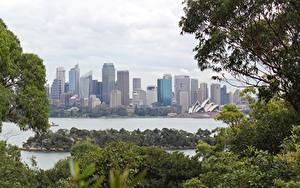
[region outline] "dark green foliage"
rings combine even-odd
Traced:
[[[125,143],[112,143],[103,148],[101,148],[87,141],[76,144],[72,149],[71,154],[73,159],[78,162],[80,170],[78,171],[82,172],[92,164],[96,165],[95,166],[93,173],[88,175],[88,177],[104,177],[102,185],[104,187],[108,187],[110,180],[109,181],[112,172],[116,176],[121,175],[120,172],[124,172],[124,169],[128,169],[127,181],[128,185],[136,184],[133,182],[140,182],[139,178],[143,177],[143,180],[138,187],[160,188],[161,187],[171,188],[176,187],[182,187],[185,180],[196,177],[200,172],[200,162],[195,158],[190,158],[181,153],[175,152],[171,154],[159,148],[147,147],[140,147],[133,144]],[[58,186],[57,182],[67,182],[70,178],[70,173],[63,173],[68,171],[66,171],[65,167],[69,159],[67,159],[58,163],[54,168],[45,172],[51,182],[49,187],[53,187]]]
[[[36,174],[34,171],[30,170],[28,166],[27,166],[22,163],[20,158],[21,156],[20,152],[16,146],[7,145],[4,141],[0,141],[0,187],[3,188],[28,188],[35,187],[35,186],[37,182],[36,178]]]
[[[231,78],[222,73],[229,72],[236,79],[244,84],[258,87],[260,92],[259,95],[262,99],[268,100],[277,95],[283,98],[287,101],[292,104],[296,111],[300,112],[300,96],[299,92],[300,88],[300,21],[300,0],[234,0],[184,0],[184,6],[185,15],[180,22],[180,26],[183,32],[194,34],[199,43],[194,49],[196,53],[195,57],[201,70],[211,69],[218,73],[214,78],[219,79],[224,79]]]
[[[140,130],[128,131],[124,129],[116,130],[112,129],[108,130],[91,131],[85,130],[80,130],[76,128],[72,128],[69,130],[60,129],[56,132],[48,131],[47,133],[29,138],[23,146],[26,148],[44,148],[47,150],[53,150],[51,149],[66,151],[70,151],[70,148],[78,141],[84,140],[89,138],[95,144],[102,147],[112,142],[121,141],[134,143],[140,146],[157,146],[162,147],[168,149],[188,149],[195,148],[196,144],[199,140],[203,140],[209,143],[213,143],[215,139],[211,137],[211,132],[208,130],[201,130],[200,128],[196,134],[187,132],[182,130],[169,129],[165,128],[161,130],[158,129],[141,131]]]
[[[4,23],[0,18],[0,97],[0,126],[2,121],[10,121],[18,124],[21,129],[29,128],[38,133],[46,131],[48,127],[48,101],[45,88],[45,68],[42,60],[37,55],[33,54],[23,53],[19,40],[12,32],[8,30]]]
[[[220,113],[217,119],[225,122],[230,125],[228,128],[221,128],[216,130],[215,142],[211,145],[202,141],[197,144],[197,157],[202,158],[201,167],[201,172],[198,177],[187,181],[185,185],[187,188],[198,187],[247,187],[297,187],[300,181],[299,172],[300,172],[299,163],[300,156],[299,154],[300,132],[299,130],[300,118],[293,108],[282,99],[274,98],[267,102],[263,101],[256,101],[250,98],[251,110],[249,116],[244,116],[233,106],[224,107],[224,111]]]
[[[249,117],[241,116],[241,120],[239,120],[236,124],[236,120],[234,120],[234,124],[231,123],[233,117],[237,117],[240,113],[235,110],[229,111],[225,107],[225,110],[218,117],[219,120],[223,120],[231,125],[231,127],[227,129],[220,129],[220,132],[216,139],[223,145],[226,144],[231,150],[242,154],[249,146],[253,146],[260,150],[264,150],[274,154],[278,153],[281,149],[281,145],[285,139],[291,135],[293,125],[297,125],[300,124],[300,118],[296,112],[287,104],[283,100],[277,99],[273,99],[268,102],[261,101],[253,102],[251,111]]]

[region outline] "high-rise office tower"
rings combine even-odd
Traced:
[[[91,87],[92,87],[90,95],[94,95],[102,101],[102,82],[100,82],[97,80],[92,80],[92,82]]]
[[[175,96],[177,104],[180,104],[180,93],[181,91],[185,91],[188,92],[189,103],[188,104],[190,107],[190,77],[185,75],[176,75],[175,78]]]
[[[79,95],[81,99],[85,99],[86,98],[88,99],[91,93],[92,81],[92,73],[91,71],[87,73],[80,78],[80,86]]]
[[[241,104],[240,90],[236,89],[233,94],[233,103],[238,104],[236,105]]]
[[[69,91],[73,93],[74,94],[80,95],[79,94],[79,87],[80,71],[78,63],[76,66],[75,64],[75,67],[70,69],[69,74]]]
[[[229,97],[227,93],[227,89],[226,85],[223,85],[221,88],[221,105],[224,105],[229,103]]]
[[[111,92],[115,87],[115,69],[113,64],[111,63],[104,63],[102,69],[102,92],[103,102],[107,103],[105,104],[110,104],[110,96]]]
[[[170,74],[164,74],[163,77],[163,79],[170,80],[171,81],[171,89],[173,92],[173,84],[172,83],[173,83],[172,79],[172,75]]]
[[[141,89],[141,78],[133,78],[133,91],[132,89],[133,92],[139,89]]]
[[[154,86],[148,86],[147,89],[147,105],[152,105],[152,104],[157,102],[157,88]]]
[[[98,99],[96,95],[90,95],[88,103],[89,103],[89,109],[91,110],[101,105],[101,102],[99,98]]]
[[[69,82],[66,82],[64,85],[64,89],[65,93],[69,93],[70,89],[69,91]]]
[[[221,91],[220,84],[213,83],[212,85],[211,83],[211,98],[210,96],[211,102],[212,102],[217,105],[221,105]]]
[[[61,94],[65,92],[64,88],[65,80],[65,69],[62,67],[57,67],[56,72],[56,78],[57,80],[61,80]]]
[[[50,95],[52,100],[60,100],[62,93],[62,89],[61,91],[62,87],[61,88],[62,84],[62,81],[58,79],[54,79],[52,84],[51,87],[51,93]]]
[[[172,83],[170,79],[158,79],[157,82],[157,96],[159,104],[165,106],[171,105],[172,97]]]
[[[198,96],[197,94],[198,100],[200,103],[201,103],[205,101],[205,100],[209,98],[208,90],[208,86],[207,83],[200,83],[200,86],[198,90]]]
[[[121,106],[121,91],[114,89],[111,91],[110,98],[110,107],[113,108],[120,106]]]
[[[132,102],[133,106],[137,106],[146,105],[147,101],[146,100],[146,92],[144,90],[138,89],[133,92]]]
[[[189,108],[189,100],[190,102],[189,96],[189,92],[185,91],[180,91],[179,94],[180,101],[179,105],[180,104],[182,108],[182,113],[185,112],[187,112]]]
[[[122,105],[128,106],[129,104],[129,71],[118,71],[117,74],[117,87],[120,92],[121,90],[121,101]]]
[[[194,105],[196,103],[197,99],[197,94],[199,86],[198,81],[198,79],[191,79],[191,105]]]

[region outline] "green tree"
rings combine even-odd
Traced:
[[[260,92],[260,97],[269,99],[276,95],[282,97],[292,104],[295,109],[300,113],[300,79],[299,75],[300,69],[300,1],[298,0],[238,0],[184,0],[184,6],[185,16],[181,18],[180,25],[183,33],[189,33],[194,34],[199,43],[194,49],[196,53],[195,57],[201,70],[210,69],[218,73],[212,78],[229,80],[228,78],[233,77],[244,84],[258,87]],[[226,72],[230,73],[231,77],[227,76]]]
[[[23,53],[19,40],[7,27],[0,18],[0,97],[0,127],[3,121],[10,121],[18,124],[21,129],[29,128],[38,133],[46,131],[48,127],[48,101],[45,88],[45,68],[42,60],[37,55],[33,54]]]
[[[28,166],[23,164],[21,160],[21,154],[19,150],[16,146],[9,145],[4,142],[5,141],[0,141],[0,187],[5,188],[12,188],[10,187],[19,188],[25,188],[36,187],[37,185],[36,172],[35,172],[28,167]]]
[[[229,105],[225,105],[220,113],[217,115],[216,120],[221,120],[225,123],[231,126],[237,125],[243,123],[241,122],[245,120],[245,115],[237,109],[236,105],[232,104],[227,104]]]

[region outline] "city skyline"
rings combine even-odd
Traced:
[[[153,78],[157,80],[156,86],[155,84],[147,85],[145,90],[142,86],[143,77],[141,78],[134,77],[130,80],[130,70],[120,70],[112,63],[104,63],[102,66],[102,79],[98,80],[93,78],[92,70],[81,76],[79,64],[69,70],[69,83],[66,78],[66,71],[64,67],[56,67],[56,78],[52,81],[51,89],[47,85],[50,104],[57,106],[66,106],[64,107],[77,106],[95,108],[102,105],[100,104],[108,105],[113,108],[123,106],[123,107],[164,106],[172,106],[178,110],[175,111],[183,113],[190,112],[190,108],[194,105],[200,104],[208,99],[211,103],[205,109],[211,108],[209,106],[213,105],[219,108],[223,105],[232,103],[241,104],[241,100],[239,96],[240,91],[236,89],[234,92],[228,91],[227,93],[227,86],[219,83],[214,83],[210,84],[210,90],[208,90],[207,83],[197,79],[192,78],[188,75],[173,75],[169,73],[165,73],[162,77]],[[76,91],[75,85],[79,85],[79,95]],[[132,91],[130,91],[130,83],[132,83]]]
[[[117,72],[120,71],[125,71],[123,70],[129,71],[129,88],[130,98],[133,91],[134,83],[133,79],[140,79],[141,89],[146,90],[148,86],[152,86],[157,84],[157,79],[159,78],[163,78],[166,76],[171,76],[172,91],[174,92],[175,90],[174,86],[175,82],[175,76],[189,76],[190,81],[194,80],[198,80],[198,87],[199,85],[199,88],[201,83],[205,83],[209,85],[214,84],[226,85],[228,93],[229,92],[234,92],[237,88],[232,86],[225,82],[220,81],[216,81],[210,78],[206,81],[201,79],[201,75],[191,76],[190,74],[186,73],[178,74],[171,72],[164,72],[156,77],[154,76],[151,77],[152,82],[147,82],[143,76],[143,71],[138,75],[142,75],[142,76],[138,76],[132,73],[133,71],[129,69],[121,69],[117,64],[113,63],[107,63],[103,62],[105,63],[99,63],[98,69],[85,69],[88,71],[83,71],[81,67],[78,63],[72,65],[69,69],[63,66],[56,67],[56,68],[51,68],[54,70],[55,76],[57,73],[57,68],[63,68],[64,68],[66,74],[65,78],[65,82],[70,82],[69,77],[69,71],[73,69],[76,67],[80,69],[80,77],[88,73],[92,74],[93,80],[97,80],[101,82],[102,82],[103,77],[102,76],[102,69],[104,64],[111,64],[114,66],[115,70],[115,83],[117,80]],[[56,76],[51,80],[48,80],[47,83],[50,87],[54,79],[56,79]],[[101,75],[99,76],[94,76],[96,75]]]
[[[138,77],[143,77],[143,81],[144,85],[150,85],[157,82],[152,77],[161,77],[162,74],[170,72],[177,75],[187,74],[191,77],[198,76],[200,80],[210,83],[211,71],[202,72],[198,69],[196,61],[193,58],[194,54],[192,50],[195,45],[195,41],[192,36],[184,35],[180,35],[180,29],[178,25],[180,18],[183,14],[183,6],[180,1],[176,2],[172,0],[159,0],[147,1],[143,0],[123,1],[116,0],[108,1],[102,1],[92,0],[87,3],[83,1],[74,0],[71,4],[68,0],[54,1],[34,1],[29,4],[24,1],[10,0],[12,1],[0,1],[0,9],[2,18],[6,21],[7,25],[19,38],[25,52],[32,52],[38,54],[44,61],[47,73],[47,80],[49,85],[55,77],[55,67],[63,66],[67,70],[71,69],[75,64],[79,64],[83,73],[93,70],[94,73],[93,77],[99,80],[102,76],[99,71],[94,71],[101,69],[102,63],[114,63],[119,70],[131,70],[131,75]],[[122,8],[115,8],[116,3],[122,3]]]

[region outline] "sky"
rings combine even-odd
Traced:
[[[211,78],[212,74],[210,71],[201,72],[198,68],[192,51],[197,42],[192,35],[186,34],[181,36],[178,24],[183,13],[182,0],[67,0],[0,0],[0,15],[6,24],[19,38],[24,51],[38,54],[44,61],[46,67],[48,83],[51,83],[55,76],[56,67],[63,66],[66,70],[66,77],[68,81],[68,70],[76,64],[80,64],[81,74],[93,70],[93,78],[101,80],[101,70],[103,63],[114,63],[116,70],[130,70],[130,78],[137,77],[142,77],[142,86],[145,90],[147,85],[156,85],[156,79],[167,73],[174,75],[188,75],[199,80],[199,82],[212,82]]]

